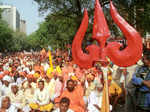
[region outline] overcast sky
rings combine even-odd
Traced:
[[[27,29],[27,34],[31,34],[33,32],[38,29],[38,24],[44,20],[44,17],[43,16],[39,16],[38,7],[38,5],[34,2],[33,1],[33,0],[0,0],[1,1],[4,3],[2,4],[12,5],[16,7],[20,14],[20,18],[26,21],[27,28],[26,31]]]

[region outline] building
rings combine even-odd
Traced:
[[[8,23],[9,27],[13,29],[14,31],[19,30],[20,30],[20,15],[16,8],[16,7],[8,5],[0,5],[0,8],[3,10],[2,15],[2,19],[6,21]]]
[[[20,32],[22,32],[26,34],[26,21],[24,20],[20,20]]]

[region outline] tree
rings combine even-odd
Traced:
[[[23,33],[19,31],[14,31],[8,26],[7,22],[2,19],[2,15],[3,11],[4,10],[0,9],[0,52],[13,52],[25,50],[30,50],[32,47],[29,40],[26,35],[26,34]],[[1,1],[0,3],[1,5]]]
[[[0,9],[0,19],[2,19],[2,9]]]
[[[11,39],[12,41],[13,32],[8,26],[5,21],[4,21],[0,19],[0,51],[2,52],[7,51],[11,46],[11,41],[12,43]]]
[[[8,50],[11,52],[17,51],[28,50],[29,48],[29,46],[27,40],[27,36],[23,33],[19,31],[15,31],[17,32],[13,32],[13,37],[11,42],[12,44],[11,48]]]
[[[27,39],[28,45],[30,49],[36,50],[40,49],[40,47],[38,41],[39,40],[37,36],[36,32],[34,32],[28,36]]]
[[[81,22],[81,20],[83,16],[83,9],[86,8],[88,9],[90,20],[93,20],[94,2],[95,0],[45,0],[33,0],[39,4],[39,12],[43,14],[47,11],[49,11],[50,12],[46,18],[44,23],[46,27],[44,28],[46,29],[43,33],[41,29],[39,35],[43,34],[42,35],[43,42],[47,40],[49,41],[48,44],[50,44],[57,43],[53,45],[57,45],[60,47],[64,46],[65,43],[71,43],[76,32]],[[150,1],[145,1],[147,0],[142,1],[138,0],[113,0],[113,2],[115,6],[120,14],[126,21],[137,29],[143,36],[146,32],[150,31],[150,21],[149,23],[150,17],[149,13],[150,11]],[[122,34],[117,26],[116,26],[111,18],[109,10],[109,0],[100,0],[101,6],[103,7],[104,13],[108,23],[110,30],[115,37],[122,36]],[[87,32],[85,37],[86,41],[90,39],[88,38],[91,37],[92,33],[92,22],[90,22],[88,31]]]
[[[81,7],[85,7],[86,4],[89,8],[92,8],[87,5],[90,4],[89,1],[85,0],[79,1],[81,0],[72,0],[68,1],[66,0],[62,2],[62,0],[52,0],[50,3],[48,0],[46,1],[35,0],[36,2],[40,4],[41,7],[38,9],[42,12],[41,13],[45,12],[45,11],[50,9],[51,11],[45,19],[45,21],[42,26],[41,25],[38,31],[37,31],[41,38],[42,38],[43,42],[48,40],[47,46],[49,44],[54,48],[59,48],[57,47],[64,48],[65,48],[66,45],[71,43],[76,32],[80,24],[82,18],[83,8]],[[46,29],[43,32],[42,27],[43,25],[43,29]],[[46,7],[48,6],[48,3],[50,7]],[[52,5],[53,3],[54,7]]]
[[[148,0],[123,0],[125,1],[118,0],[118,5],[120,1],[120,4],[121,2],[120,7],[117,5],[115,6],[118,6],[119,11],[122,16],[133,26],[144,36],[147,33],[145,32],[150,32],[150,12],[149,14],[150,10],[150,1]]]

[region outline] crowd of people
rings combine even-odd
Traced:
[[[15,53],[3,56],[1,53],[0,64],[0,112],[100,112],[102,107],[104,80],[103,73],[101,69],[100,65],[89,69],[82,69],[76,65],[70,56],[68,51],[61,51],[59,49],[51,53],[52,60],[52,64],[51,64],[48,53],[43,50],[41,52],[31,53],[25,53],[23,52]],[[110,106],[108,108],[113,112],[150,112],[150,89],[149,91],[150,83],[150,55],[149,51],[144,51],[142,59],[142,63],[133,66],[128,68],[122,68],[115,65],[111,62],[108,66],[108,81]]]

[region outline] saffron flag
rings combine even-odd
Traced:
[[[109,111],[110,107],[109,102],[109,97],[108,86],[105,82],[103,90],[102,104],[101,108],[101,112],[111,112]]]

